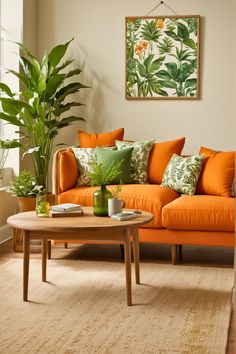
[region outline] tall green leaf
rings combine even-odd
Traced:
[[[53,114],[58,117],[59,116],[69,110],[70,110],[71,107],[80,106],[84,105],[84,104],[77,102],[69,102],[64,105],[58,105],[58,106],[54,111],[53,109]]]
[[[0,83],[0,91],[4,92],[5,93],[10,97],[14,97],[15,94],[13,93],[12,92],[10,88],[5,84],[4,83]]]
[[[64,56],[67,49],[69,45],[74,39],[73,37],[71,40],[64,44],[59,45],[53,48],[48,57],[50,63],[52,67],[56,67],[57,65],[63,57]]]
[[[72,83],[67,85],[61,89],[56,93],[56,98],[58,103],[60,103],[69,95],[73,93],[77,92],[82,88],[88,88],[88,86],[86,86],[80,83],[76,82],[77,83]]]
[[[8,115],[1,112],[0,113],[0,118],[5,121],[13,125],[18,126],[22,126],[23,128],[24,124],[15,116]]]

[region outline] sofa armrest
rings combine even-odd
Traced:
[[[65,191],[75,187],[77,182],[78,176],[78,167],[76,159],[73,152],[70,147],[66,149],[61,149],[56,151],[53,156],[52,177],[52,191],[56,196],[61,193]]]

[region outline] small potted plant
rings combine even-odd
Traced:
[[[35,210],[36,206],[36,196],[42,192],[43,188],[43,186],[37,185],[37,182],[31,171],[27,171],[23,170],[15,179],[15,180],[11,182],[9,187],[7,188],[7,192],[8,192],[12,195],[17,197],[18,199],[19,207],[21,212]]]
[[[37,184],[36,179],[33,175],[31,171],[27,171],[23,170],[15,179],[15,180],[11,182],[9,187],[5,190],[14,196],[17,197],[19,206],[21,212],[31,211],[36,209],[36,196],[42,191],[43,187]],[[21,230],[15,229],[13,231],[13,248],[15,252],[23,252],[23,236]]]
[[[108,216],[108,200],[113,198],[112,192],[107,189],[106,185],[111,183],[114,179],[116,177],[121,173],[120,170],[123,160],[117,161],[112,162],[109,168],[105,170],[102,164],[98,163],[95,159],[91,164],[91,170],[88,174],[91,180],[91,186],[99,185],[101,187],[96,191],[94,192],[93,199],[93,205],[94,215],[99,216]]]

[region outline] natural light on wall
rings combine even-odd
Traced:
[[[1,76],[0,81],[5,83],[10,86],[13,92],[19,92],[19,82],[16,77],[11,74],[7,74],[7,69],[11,69],[19,72],[19,67],[18,46],[14,42],[22,42],[23,9],[23,0],[0,0],[1,11],[0,14],[1,24],[0,61],[0,74]],[[0,243],[5,241],[11,237],[12,232],[6,221],[8,216],[17,212],[17,200],[4,191],[0,191]],[[6,169],[4,172],[4,185],[8,184],[11,179],[14,171],[15,176],[19,173],[19,153],[18,149],[11,149],[5,164]],[[18,138],[18,135],[15,133],[16,127],[9,124],[6,124],[0,121],[0,132],[2,139],[11,139]]]
[[[1,64],[1,81],[5,83],[10,86],[13,92],[19,92],[19,82],[17,78],[11,74],[7,74],[7,69],[11,69],[19,72],[19,61],[18,52],[19,54],[18,46],[14,42],[22,42],[23,11],[23,0],[0,0],[1,4]],[[19,153],[18,149],[13,149],[15,150],[10,151],[6,162],[5,167],[13,167],[14,174],[18,174],[19,170]],[[1,121],[0,125],[0,129],[2,138],[7,139],[11,139],[18,138],[18,135],[15,133],[16,127],[9,124],[6,124]]]

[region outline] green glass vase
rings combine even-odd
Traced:
[[[93,212],[95,216],[108,216],[108,199],[112,198],[112,193],[107,189],[105,185],[101,185],[99,189],[94,192],[93,197]]]

